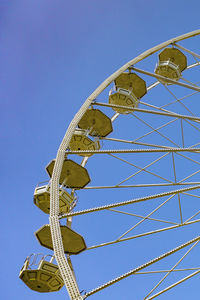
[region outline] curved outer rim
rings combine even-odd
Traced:
[[[54,251],[57,263],[59,268],[70,297],[70,299],[81,299],[85,298],[81,296],[76,280],[70,267],[65,256],[63,247],[61,234],[59,220],[59,180],[65,155],[65,151],[68,146],[74,131],[77,125],[84,114],[91,104],[94,99],[117,77],[129,67],[135,64],[154,53],[171,44],[200,34],[200,29],[196,30],[169,40],[154,47],[144,52],[135,58],[131,60],[125,64],[110,76],[102,83],[97,88],[86,100],[74,117],[69,126],[62,141],[58,150],[55,163],[51,181],[50,196],[50,215],[49,219]]]

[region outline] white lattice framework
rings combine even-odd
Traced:
[[[57,153],[56,159],[51,181],[50,206],[50,225],[54,251],[55,257],[71,300],[83,299],[108,286],[124,278],[141,270],[148,265],[185,247],[192,244],[196,245],[200,238],[198,237],[168,252],[144,265],[143,265],[100,287],[90,292],[83,296],[81,296],[76,280],[67,260],[64,252],[60,228],[59,203],[59,180],[62,168],[63,162],[66,157],[66,150],[76,127],[84,114],[91,104],[105,88],[109,85],[123,72],[130,68],[136,71],[147,75],[149,72],[135,68],[134,65],[156,52],[171,44],[177,43],[181,41],[195,36],[200,34],[200,30],[197,30],[172,39],[148,50],[141,54],[124,65],[105,80],[86,100],[71,122],[61,143]],[[200,152],[199,148],[172,148],[160,148],[148,150],[149,149],[129,150],[124,150],[128,152],[141,151],[157,151],[162,153],[175,153],[179,150],[182,156],[184,152],[189,151]],[[192,187],[186,187],[179,190],[174,189],[170,192],[163,193],[163,196],[172,196],[181,192],[187,193],[191,190],[200,188],[200,186],[195,182]],[[82,214],[105,209],[111,209],[120,206],[119,202],[116,206],[116,204],[99,207],[93,209],[80,212],[71,212],[67,215],[68,217],[80,214]],[[200,86],[188,83],[175,82],[181,86],[188,87],[195,91],[200,91]],[[171,114],[172,117],[176,117],[181,119],[194,120],[198,121],[200,118],[193,116],[188,116],[176,114]],[[152,113],[170,116],[170,112],[168,112],[163,109],[163,111],[151,111],[146,110],[147,113]],[[133,199],[126,202],[132,203],[139,201],[148,200],[147,196],[145,200],[144,198],[138,199]],[[119,153],[123,151],[123,150],[110,150],[110,152],[106,150],[109,154]],[[161,80],[162,76],[153,74],[149,74]],[[103,150],[93,151],[100,156]],[[106,106],[106,104],[100,103],[95,103],[95,105],[99,105]],[[148,197],[159,197],[160,195],[155,194]],[[139,108],[136,110],[145,112],[145,110]],[[172,80],[169,80],[169,83],[176,83]],[[200,272],[199,269],[194,272],[195,274]],[[124,202],[120,205],[129,204]],[[113,106],[108,104],[107,106]],[[171,227],[177,227],[175,225]]]

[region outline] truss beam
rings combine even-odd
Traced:
[[[199,87],[176,81],[177,80],[170,79],[166,77],[153,73],[143,70],[133,67],[130,67],[132,68],[128,68],[134,70],[136,72],[144,74],[161,80],[168,81],[166,82],[170,83],[183,87],[194,90],[200,92],[200,87]]]
[[[124,106],[112,104],[105,103],[99,102],[94,102],[92,105],[102,106],[114,108],[119,108],[126,109],[130,111],[140,112],[144,113],[167,116],[170,117],[174,117],[178,118],[187,119],[200,122],[200,118],[194,116],[178,114],[174,112],[169,113],[167,112],[161,111],[151,110],[136,108],[132,108],[128,106]]]
[[[171,152],[189,152],[198,153],[200,152],[200,148],[181,148],[169,147],[171,148],[166,148],[150,149],[152,148],[144,149],[118,149],[100,150],[88,150],[70,151],[66,151],[66,154],[101,154],[120,153],[152,153]]]
[[[200,236],[197,236],[197,237],[175,248],[148,262],[134,269],[133,269],[126,273],[100,286],[95,289],[91,290],[90,292],[86,293],[86,297],[90,296],[104,289],[105,288],[110,286],[128,277],[145,268],[171,255],[191,244],[196,242],[200,240]],[[195,274],[200,272],[200,270],[197,271],[193,273],[195,273]],[[189,275],[190,277],[192,276],[190,275]]]
[[[176,190],[174,190],[162,193],[151,195],[144,197],[133,199],[127,201],[109,204],[107,205],[89,209],[84,210],[80,211],[72,212],[65,214],[61,215],[60,218],[68,217],[73,216],[85,214],[89,213],[94,212],[105,210],[111,208],[127,205],[140,202],[154,199],[175,194],[188,191],[193,190],[200,188],[200,185],[196,185],[194,186],[188,187]]]

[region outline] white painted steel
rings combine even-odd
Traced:
[[[92,154],[104,154],[123,153],[152,153],[159,152],[157,153],[168,152],[189,152],[198,153],[200,152],[200,148],[173,148],[169,147],[171,148],[161,148],[156,149],[152,148],[144,149],[117,149],[99,150],[85,150],[69,151],[65,153],[68,154],[87,154],[85,153]]]
[[[154,199],[166,196],[173,195],[179,193],[193,190],[198,189],[200,188],[200,185],[194,185],[196,186],[192,186],[184,188],[178,190],[174,190],[167,192],[156,194],[148,196],[121,202],[117,203],[110,204],[94,208],[88,209],[82,211],[70,212],[66,214],[64,214],[60,217],[68,217],[75,216],[88,213],[99,211],[111,208],[116,207],[127,205],[140,202]]]
[[[153,114],[166,116],[170,117],[174,117],[182,119],[186,119],[195,121],[199,122],[200,120],[200,118],[192,116],[177,114],[173,112],[166,112],[151,110],[135,108],[130,108],[126,106],[121,106],[113,104],[109,104],[96,102],[96,103],[93,104],[95,105],[108,107],[129,109],[130,110],[140,112]]]
[[[171,44],[200,34],[200,30],[194,31],[169,40],[163,43],[144,52],[124,65],[105,80],[87,99],[73,119],[69,126],[58,150],[56,158],[53,172],[52,176],[50,194],[50,216],[49,218],[54,251],[57,263],[70,297],[70,299],[76,300],[85,299],[80,294],[79,288],[75,279],[65,256],[63,247],[61,234],[59,222],[59,180],[63,164],[68,146],[74,131],[77,125],[84,114],[89,107],[92,102],[110,83],[124,71],[128,68],[161,49]],[[93,291],[86,295],[88,296],[93,293]],[[133,273],[139,270],[137,268]]]
[[[100,286],[93,290],[87,293],[86,295],[89,296],[117,282],[118,282],[123,279],[128,277],[128,276],[132,275],[137,272],[141,270],[166,257],[186,247],[187,246],[193,244],[191,243],[199,242],[200,238],[200,235],[192,240],[188,241],[188,242],[177,247],[168,252],[167,252],[160,256],[146,263],[135,269],[131,270],[128,272],[108,282],[101,286]],[[199,273],[200,271],[200,270],[199,270],[194,273]]]

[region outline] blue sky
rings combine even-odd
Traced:
[[[49,179],[44,169],[49,161],[54,158],[62,138],[72,118],[84,101],[101,82],[126,62],[148,49],[173,37],[195,30],[199,28],[199,1],[147,1],[123,0],[93,1],[13,0],[0,0],[0,54],[1,76],[0,94],[1,104],[1,183],[2,187],[1,192],[1,269],[2,299],[9,300],[15,298],[30,300],[35,299],[69,299],[64,288],[59,293],[45,294],[37,294],[27,288],[17,277],[26,256],[33,252],[49,252],[40,246],[34,237],[34,233],[39,227],[48,222],[48,217],[35,207],[32,200],[34,188],[38,182]],[[130,261],[126,256],[127,246],[121,246],[119,256],[114,256],[115,249],[110,247],[108,251],[100,250],[100,254],[88,252],[85,257],[81,254],[74,263],[80,276],[79,281],[82,289],[90,289],[132,268]],[[134,295],[134,288],[144,284],[142,279],[129,278],[113,291],[110,287],[99,295],[95,295],[90,299],[110,299],[123,300],[128,299],[128,294],[120,294],[121,290],[132,287],[131,299],[140,300],[139,292]],[[177,288],[177,295],[170,292],[159,299],[196,299],[198,287],[197,276],[187,282],[183,288]],[[84,232],[91,227],[91,222],[95,223],[96,217],[86,220],[81,216],[79,221],[75,221],[76,230],[82,227]],[[133,252],[139,264],[142,259],[139,248],[146,247],[141,240]],[[170,249],[164,241],[171,234],[159,236],[162,245],[161,253]],[[103,256],[111,263],[96,265],[95,274],[91,266]],[[198,232],[198,226],[186,230],[193,238]],[[156,247],[145,259],[151,259],[160,253]],[[101,231],[101,225],[97,223],[90,235],[96,236],[96,232]],[[152,238],[147,243],[151,249],[158,239]],[[115,222],[114,217],[107,220],[107,228],[110,228],[109,222]],[[184,241],[184,233],[181,229],[180,243]],[[105,176],[103,167],[97,177]],[[91,161],[91,173],[96,176],[92,168],[93,161]],[[92,197],[98,198],[98,194],[92,193]],[[199,46],[195,44],[195,49],[198,53]],[[103,232],[100,240],[104,240]],[[80,193],[80,197],[87,197]],[[126,259],[121,261],[120,256]],[[108,196],[113,196],[109,191]],[[88,206],[92,205],[91,199]],[[195,255],[199,255],[196,249]]]

